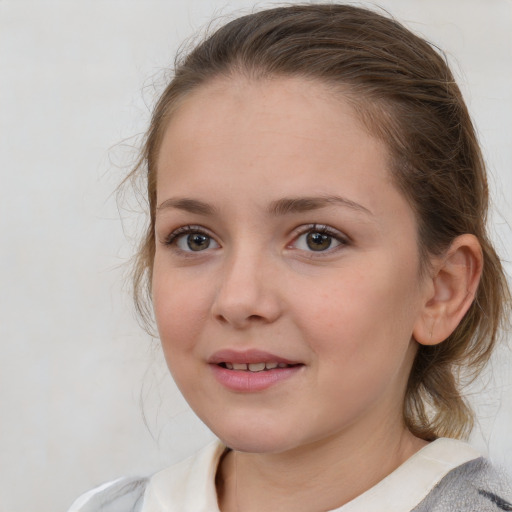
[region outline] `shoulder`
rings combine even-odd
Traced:
[[[78,498],[71,506],[67,512],[139,512],[142,506],[143,496],[147,487],[148,479],[144,478],[121,478],[104,484],[87,492]]]
[[[141,512],[152,511],[181,512],[189,510],[196,512],[208,512],[215,511],[217,502],[215,483],[215,477],[217,466],[222,455],[227,449],[217,440],[202,449],[192,456],[147,478],[123,478],[107,483],[84,494],[74,502],[68,512]]]
[[[512,511],[512,482],[505,472],[496,468],[486,458],[481,457],[469,461],[453,469],[438,483],[421,503],[415,508],[413,512],[448,512],[452,511],[483,512],[489,512]]]
[[[497,504],[507,503],[506,482],[482,456],[477,450],[462,441],[444,438],[440,438],[421,449],[385,478],[367,491],[339,509],[344,512],[496,512],[512,509],[496,508]]]

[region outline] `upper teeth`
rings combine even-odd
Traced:
[[[225,362],[226,368],[233,370],[242,370],[256,372],[277,368],[278,367],[283,368],[289,366],[285,363],[269,362],[249,363],[251,364],[241,363],[231,363]]]

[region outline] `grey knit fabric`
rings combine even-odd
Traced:
[[[441,481],[412,512],[489,512],[512,511],[512,487],[507,477],[496,469],[484,458],[478,458],[462,465],[449,472]]]
[[[140,512],[143,504],[143,497],[148,481],[146,478],[124,478],[117,481],[103,491],[94,495],[83,505],[76,509],[72,507],[69,512],[105,512]]]

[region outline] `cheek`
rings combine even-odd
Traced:
[[[167,272],[158,265],[158,259],[156,259],[153,273],[152,294],[155,317],[164,353],[169,364],[183,355],[192,351],[199,334],[204,319],[208,312],[208,294],[204,287],[194,286],[193,281],[187,277],[185,273],[175,273]]]
[[[304,308],[301,316],[303,329],[308,332],[309,342],[318,354],[325,353],[332,355],[324,360],[324,364],[338,365],[343,361],[343,367],[350,371],[359,372],[361,368],[368,368],[368,374],[385,363],[390,366],[401,364],[403,357],[409,346],[413,328],[418,311],[419,295],[416,289],[416,268],[400,269],[383,259],[368,263],[364,269],[340,269],[335,279],[331,279],[326,285],[328,289],[322,293],[310,294],[309,308]]]

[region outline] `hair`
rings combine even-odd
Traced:
[[[146,175],[150,216],[146,232],[136,255],[133,277],[135,303],[139,313],[147,320],[151,313],[151,283],[155,244],[154,230],[156,199],[157,159],[163,135],[174,112],[191,92],[215,79],[245,76],[253,80],[286,77],[300,77],[328,85],[349,100],[367,130],[386,144],[390,155],[389,167],[394,182],[409,202],[416,216],[421,272],[428,272],[429,256],[443,254],[458,235],[469,233],[478,237],[483,253],[483,271],[475,299],[455,331],[442,343],[432,346],[419,346],[406,388],[403,410],[404,423],[414,435],[429,441],[441,436],[465,438],[473,427],[473,414],[459,388],[460,373],[474,377],[481,371],[496,344],[510,295],[503,268],[486,232],[488,193],[485,167],[473,125],[460,91],[444,58],[437,49],[393,19],[370,10],[349,5],[317,4],[279,7],[250,14],[229,22],[176,60],[173,77],[155,106],[140,158],[131,176]]]

